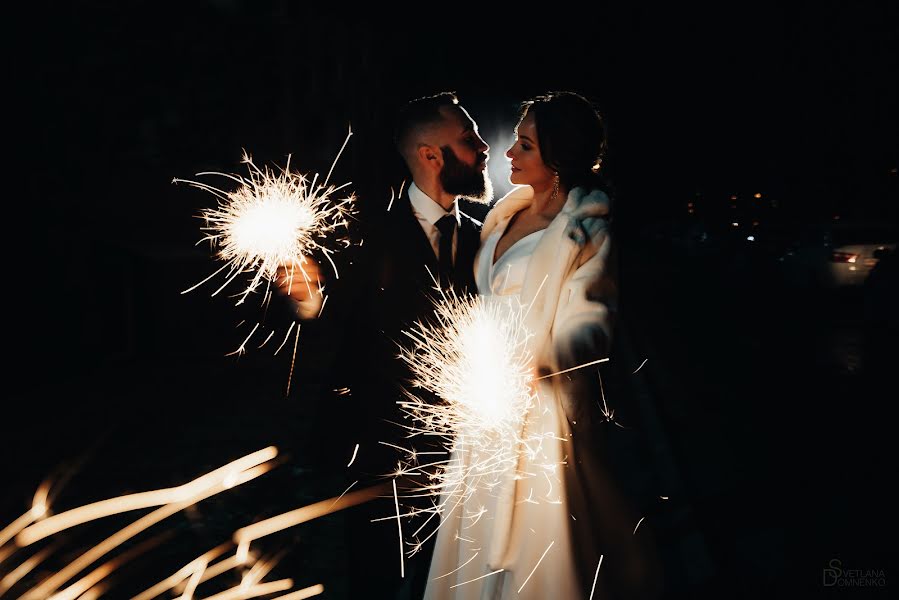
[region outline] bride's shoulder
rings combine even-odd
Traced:
[[[532,201],[533,195],[533,189],[527,185],[520,185],[513,188],[495,203],[491,209],[487,214],[481,232],[481,237],[483,241],[493,231],[497,224],[510,217],[517,212],[528,205]]]
[[[496,218],[500,218],[508,217],[530,204],[533,198],[534,194],[533,188],[528,185],[519,185],[514,187],[494,204],[487,216],[488,220],[492,214]]]
[[[514,187],[495,203],[494,208],[495,209],[503,203],[507,203],[523,200],[529,200],[533,198],[534,192],[532,187],[528,185],[518,185]]]

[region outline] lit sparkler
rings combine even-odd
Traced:
[[[411,348],[401,348],[401,358],[409,364],[413,375],[413,389],[407,392],[408,399],[400,404],[411,418],[410,437],[437,437],[449,451],[451,458],[418,466],[419,455],[411,452],[409,461],[399,464],[397,475],[427,470],[429,480],[411,493],[441,496],[432,512],[442,514],[464,504],[480,490],[492,490],[514,479],[556,477],[557,464],[543,460],[541,446],[547,435],[531,417],[542,413],[528,343],[531,336],[524,324],[526,312],[516,299],[495,297],[460,297],[450,291],[443,293],[443,301],[435,305],[435,323],[417,323],[411,331],[404,332],[413,340]],[[422,388],[440,398],[432,403],[416,396],[414,388]],[[521,456],[527,456],[531,472],[525,472],[518,468]],[[476,522],[486,511],[477,511],[471,518]],[[425,524],[412,535],[417,537]],[[415,543],[411,554],[420,547]]]
[[[216,256],[226,264],[204,280],[182,293],[193,290],[223,271],[227,271],[226,282],[212,294],[217,294],[242,273],[249,272],[253,274],[247,286],[239,296],[239,305],[264,281],[273,282],[277,279],[279,266],[287,268],[290,286],[296,274],[303,275],[299,285],[318,286],[307,274],[304,268],[310,254],[318,252],[330,262],[337,278],[337,272],[331,256],[339,246],[346,247],[351,243],[340,232],[346,233],[348,219],[354,212],[355,196],[351,194],[339,199],[334,196],[351,183],[334,186],[329,183],[331,174],[351,135],[350,130],[326,178],[320,183],[318,173],[311,177],[290,170],[290,156],[285,167],[279,172],[268,167],[259,168],[245,152],[241,161],[248,166],[249,176],[206,171],[197,175],[215,175],[227,178],[239,184],[236,190],[226,191],[198,181],[175,179],[216,195],[219,201],[218,208],[204,210],[201,215],[207,224],[203,229],[209,233],[201,241],[207,240],[218,249]]]
[[[608,361],[604,358],[538,377],[530,348],[534,337],[526,325],[529,307],[521,305],[517,297],[486,296],[460,297],[451,291],[441,291],[442,301],[435,303],[435,319],[429,323],[420,322],[404,334],[412,340],[411,346],[400,348],[400,357],[409,364],[413,383],[401,405],[412,423],[407,426],[410,438],[438,439],[450,455],[429,463],[423,455],[436,453],[407,450],[408,456],[401,460],[394,475],[412,476],[412,488],[404,497],[425,496],[439,497],[430,509],[411,509],[406,517],[429,512],[428,519],[412,533],[410,556],[420,550],[419,536],[430,523],[437,523],[433,530],[422,535],[429,538],[446,522],[462,523],[461,527],[473,534],[480,519],[491,521],[508,517],[500,497],[513,498],[519,485],[519,502],[561,504],[564,487],[560,478],[568,454],[558,445],[569,440],[561,437],[552,410],[541,401],[541,380]],[[437,401],[421,397],[416,388],[437,397]],[[447,518],[458,510],[457,519]]]

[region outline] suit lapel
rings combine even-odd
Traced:
[[[433,283],[428,270],[436,277],[438,270],[438,263],[431,244],[414,214],[408,195],[405,194],[392,206],[389,231],[385,232],[389,239],[389,245],[393,248],[392,261],[395,266],[395,276],[397,281],[407,281],[418,293],[428,289]]]
[[[473,270],[474,258],[479,248],[480,242],[480,235],[474,221],[462,213],[460,226],[458,232],[458,238],[456,251],[455,274],[455,283],[458,289],[468,288],[470,292],[474,290],[475,282]]]
[[[426,282],[426,287],[430,288],[431,280],[424,268],[426,266],[435,277],[438,272],[438,262],[430,242],[414,214],[408,195],[406,192],[391,208],[390,229],[387,234],[391,239],[391,244],[396,250],[395,261],[405,269],[409,269],[406,275],[408,278]],[[480,235],[475,221],[461,213],[457,237],[454,282],[459,290],[467,288],[473,291],[475,283],[473,268],[474,257],[480,245]]]

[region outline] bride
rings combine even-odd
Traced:
[[[425,595],[427,600],[528,598],[549,599],[649,597],[659,592],[647,533],[633,532],[639,520],[615,486],[598,448],[599,427],[602,419],[598,398],[584,393],[581,377],[596,377],[591,369],[537,379],[535,400],[524,418],[522,436],[541,440],[488,486],[478,486],[458,501],[445,501]],[[586,98],[572,92],[555,92],[524,102],[514,144],[507,152],[512,168],[510,181],[518,186],[497,203],[485,220],[474,271],[481,295],[519,300],[527,309],[525,324],[531,335],[528,348],[538,374],[551,374],[608,356],[617,294],[610,233],[610,202],[599,172],[606,145],[602,119]],[[450,461],[466,461],[465,456],[454,456]]]

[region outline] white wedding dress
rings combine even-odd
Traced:
[[[551,385],[540,385],[538,402],[526,417],[526,438],[533,442],[522,456],[517,467],[497,475],[486,485],[481,485],[461,503],[452,499],[446,500],[424,597],[429,600],[487,600],[511,598],[534,599],[588,597],[577,589],[579,584],[571,552],[570,527],[577,523],[568,506],[563,478],[569,429]],[[476,280],[480,293],[514,301],[520,292],[531,257],[545,230],[534,232],[515,243],[494,264],[492,259],[505,227],[499,227],[484,240],[475,268]]]
[[[519,449],[507,463],[492,463],[484,470],[476,448],[457,442],[448,464],[456,475],[443,487],[441,519],[424,597],[428,600],[586,600],[590,598],[655,598],[659,592],[659,572],[647,524],[635,534],[640,518],[622,493],[604,459],[603,416],[596,413],[599,400],[589,389],[565,384],[565,375],[536,380],[536,395],[511,438]],[[494,264],[495,248],[515,213],[531,204],[532,190],[521,185],[496,204],[485,221],[481,248],[475,262],[475,277],[479,292],[493,300],[524,304],[526,329],[532,333],[527,345],[534,364],[554,371],[607,356],[613,310],[617,299],[614,274],[609,272],[608,199],[604,194],[576,188],[550,225],[515,242]]]

